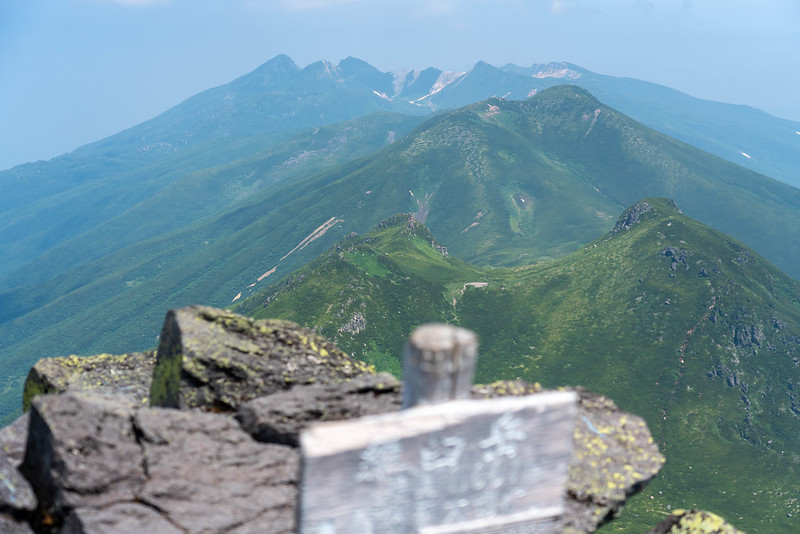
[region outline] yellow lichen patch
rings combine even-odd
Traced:
[[[67,391],[101,391],[112,393],[123,390],[131,397],[137,400],[145,393],[155,358],[154,352],[117,355],[105,354],[83,357],[74,355],[39,360],[31,369],[27,378],[23,395],[23,406],[27,411],[33,398],[38,395],[50,393],[61,393]]]
[[[597,526],[624,503],[628,496],[658,472],[664,461],[655,446],[648,442],[650,435],[646,425],[637,416],[620,411],[608,398],[579,389],[580,399],[579,411],[573,435],[573,453],[569,467],[568,492],[583,501],[592,502],[593,516]]]
[[[741,532],[719,516],[710,512],[693,510],[689,511],[683,510],[677,510],[665,522],[672,523],[672,527],[668,532],[671,534],[736,534]]]

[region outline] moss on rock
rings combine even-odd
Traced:
[[[331,342],[309,330],[289,321],[271,320],[254,320],[225,310],[202,306],[193,306],[168,312],[162,332],[150,396],[151,405],[179,408],[199,407],[227,411],[236,410],[242,403],[260,396],[287,389],[297,384],[321,384],[338,383],[366,373],[374,374],[373,368],[348,356]]]
[[[95,391],[99,393],[122,394],[142,404],[147,403],[150,386],[150,379],[155,363],[155,351],[119,355],[105,354],[83,357],[73,355],[65,357],[47,358],[38,361],[31,369],[26,380],[23,392],[23,411],[29,411],[32,399],[39,395],[51,393],[62,393],[68,391]]]

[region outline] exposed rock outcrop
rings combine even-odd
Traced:
[[[162,331],[150,394],[150,405],[177,408],[203,408],[234,412],[242,403],[257,397],[288,389],[297,384],[338,383],[368,372],[368,366],[348,356],[332,343],[308,330],[286,321],[270,320],[257,321],[223,310],[201,306],[194,306],[168,312]]]
[[[8,471],[0,469],[5,481],[24,473],[15,488],[23,488],[0,504],[0,531],[31,533],[28,521],[36,532],[204,532],[294,532],[299,479],[298,435],[310,423],[352,418],[398,410],[402,405],[402,385],[390,375],[379,375],[308,330],[287,322],[251,320],[214,308],[192,307],[168,312],[152,385],[154,407],[145,403],[150,384],[132,384],[141,369],[131,369],[129,357],[98,356],[78,363],[67,357],[38,363],[32,372],[25,392],[31,407],[28,432],[23,419],[0,432],[0,444],[7,455]],[[664,461],[641,418],[619,410],[609,399],[578,388],[580,403],[566,495],[568,515],[564,518],[563,533],[592,532],[618,512],[627,498],[654,477]],[[541,386],[517,381],[472,387],[472,397],[478,399],[539,393]],[[109,394],[114,384],[126,384],[118,394]],[[153,356],[137,355],[146,367]],[[156,405],[179,406],[181,411]],[[19,471],[14,469],[25,451]]]
[[[71,392],[60,395],[39,396],[33,402],[26,457],[20,468],[35,488],[39,503],[37,530],[48,531],[49,524],[57,525],[64,521],[66,532],[119,532],[135,526],[138,532],[233,532],[244,526],[250,531],[286,533],[293,532],[298,453],[290,447],[256,442],[229,416],[211,413],[140,407],[123,397],[98,395],[91,392]]]
[[[259,441],[266,442],[287,444],[295,447],[299,446],[299,433],[311,422],[342,420],[399,410],[402,406],[401,384],[392,376],[387,374],[372,375],[368,374],[353,379],[340,385],[321,385],[299,386],[288,391],[258,398],[244,404],[239,410],[236,416],[244,429]]]
[[[78,391],[90,390],[95,392],[126,396],[139,403],[147,403],[152,375],[156,357],[156,351],[118,355],[102,354],[89,357],[73,356],[41,359],[34,365],[28,375],[23,393],[23,411],[29,410],[31,399],[38,395],[50,393],[62,393],[69,390]]]
[[[19,466],[24,457],[29,425],[29,412],[26,412],[11,424],[4,428],[0,429],[0,450],[5,458],[11,461],[15,466]]]
[[[646,534],[740,534],[742,533],[722,518],[713,513],[695,510],[676,510],[665,520],[652,529]]]

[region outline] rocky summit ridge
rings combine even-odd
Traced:
[[[196,306],[168,312],[157,353],[41,359],[30,371],[25,390],[26,414],[0,432],[0,531],[11,533],[159,532],[164,533],[260,532],[287,533],[296,531],[300,454],[297,446],[299,433],[311,423],[352,418],[398,410],[402,405],[402,383],[348,356],[325,339],[290,322],[254,320],[219,309]],[[620,410],[610,399],[576,387],[580,399],[566,493],[567,509],[561,532],[592,532],[619,513],[626,499],[641,489],[659,470],[664,461],[642,418]],[[737,532],[714,514],[677,511],[651,532]],[[483,399],[512,395],[537,395],[543,388],[518,380],[472,387],[472,398]],[[700,530],[710,525],[718,530]]]

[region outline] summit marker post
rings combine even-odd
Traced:
[[[434,534],[477,534],[556,533],[562,513],[577,405],[575,392],[552,392],[487,400],[467,400],[477,351],[477,340],[472,332],[444,325],[426,325],[413,332],[406,349],[406,375],[413,383],[410,393],[404,392],[404,411],[352,420],[314,424],[301,434],[302,474],[298,523],[300,534],[390,534],[405,533]]]

